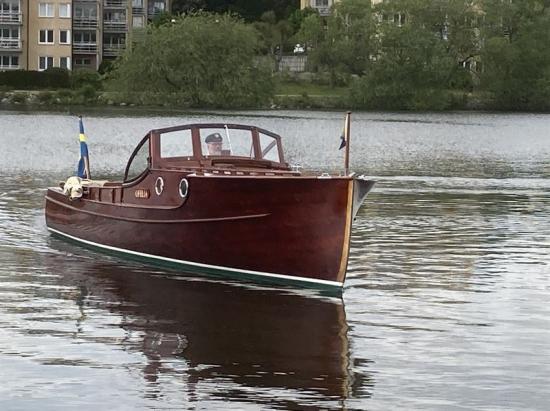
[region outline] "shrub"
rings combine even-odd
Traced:
[[[98,97],[97,94],[96,89],[93,85],[89,84],[87,84],[77,90],[76,92],[76,96],[81,98],[83,101],[83,103],[92,102],[96,102]]]
[[[44,79],[46,88],[59,88],[68,87],[69,83],[69,71],[65,69],[61,68],[51,67],[53,68],[49,68],[43,72]]]
[[[45,71],[33,71],[17,70],[0,72],[0,86],[3,86],[7,89],[19,89],[28,90],[50,88],[65,88],[69,87],[69,75],[66,69],[52,68]]]
[[[38,92],[37,99],[40,104],[50,104],[54,102],[54,92],[48,91],[43,91],[39,93]]]
[[[70,82],[73,89],[79,89],[87,85],[92,86],[95,90],[99,90],[101,87],[101,75],[97,71],[90,69],[82,68],[74,71],[71,76]]]

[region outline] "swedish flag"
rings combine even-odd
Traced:
[[[91,179],[89,163],[88,150],[85,133],[84,132],[84,128],[81,115],[79,117],[79,124],[80,132],[79,136],[80,144],[80,159],[78,163],[77,176],[84,179]]]

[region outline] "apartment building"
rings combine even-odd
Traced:
[[[23,29],[26,30],[26,44],[23,44],[27,60],[27,70],[43,70],[53,67],[71,68],[71,37],[72,21],[71,2],[67,0],[47,0],[47,2],[28,0],[26,25],[23,25]]]
[[[23,46],[25,33],[24,26],[24,15],[22,11],[26,6],[25,2],[29,0],[0,0],[0,70],[17,69],[27,66]]]
[[[117,58],[131,41],[136,40],[143,34],[147,23],[161,13],[170,10],[170,0],[0,0],[0,70],[22,69],[29,70],[44,70],[51,67],[60,67],[69,69],[88,68],[97,69],[103,60]]]
[[[98,0],[73,0],[73,42],[72,46],[73,68],[85,68],[98,69],[102,59],[102,34],[102,21],[101,17],[102,9],[102,3]]]

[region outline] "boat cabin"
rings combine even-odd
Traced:
[[[130,157],[125,170],[124,183],[129,183],[138,179],[149,170],[178,170],[194,172],[198,171],[230,174],[234,172],[252,174],[262,170],[277,174],[285,174],[290,172],[289,165],[285,162],[280,136],[276,134],[258,127],[234,124],[191,124],[180,126],[151,130],[140,142]]]

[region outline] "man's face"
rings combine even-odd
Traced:
[[[211,143],[207,143],[207,146],[209,155],[221,155],[222,149],[222,142],[209,142]]]

